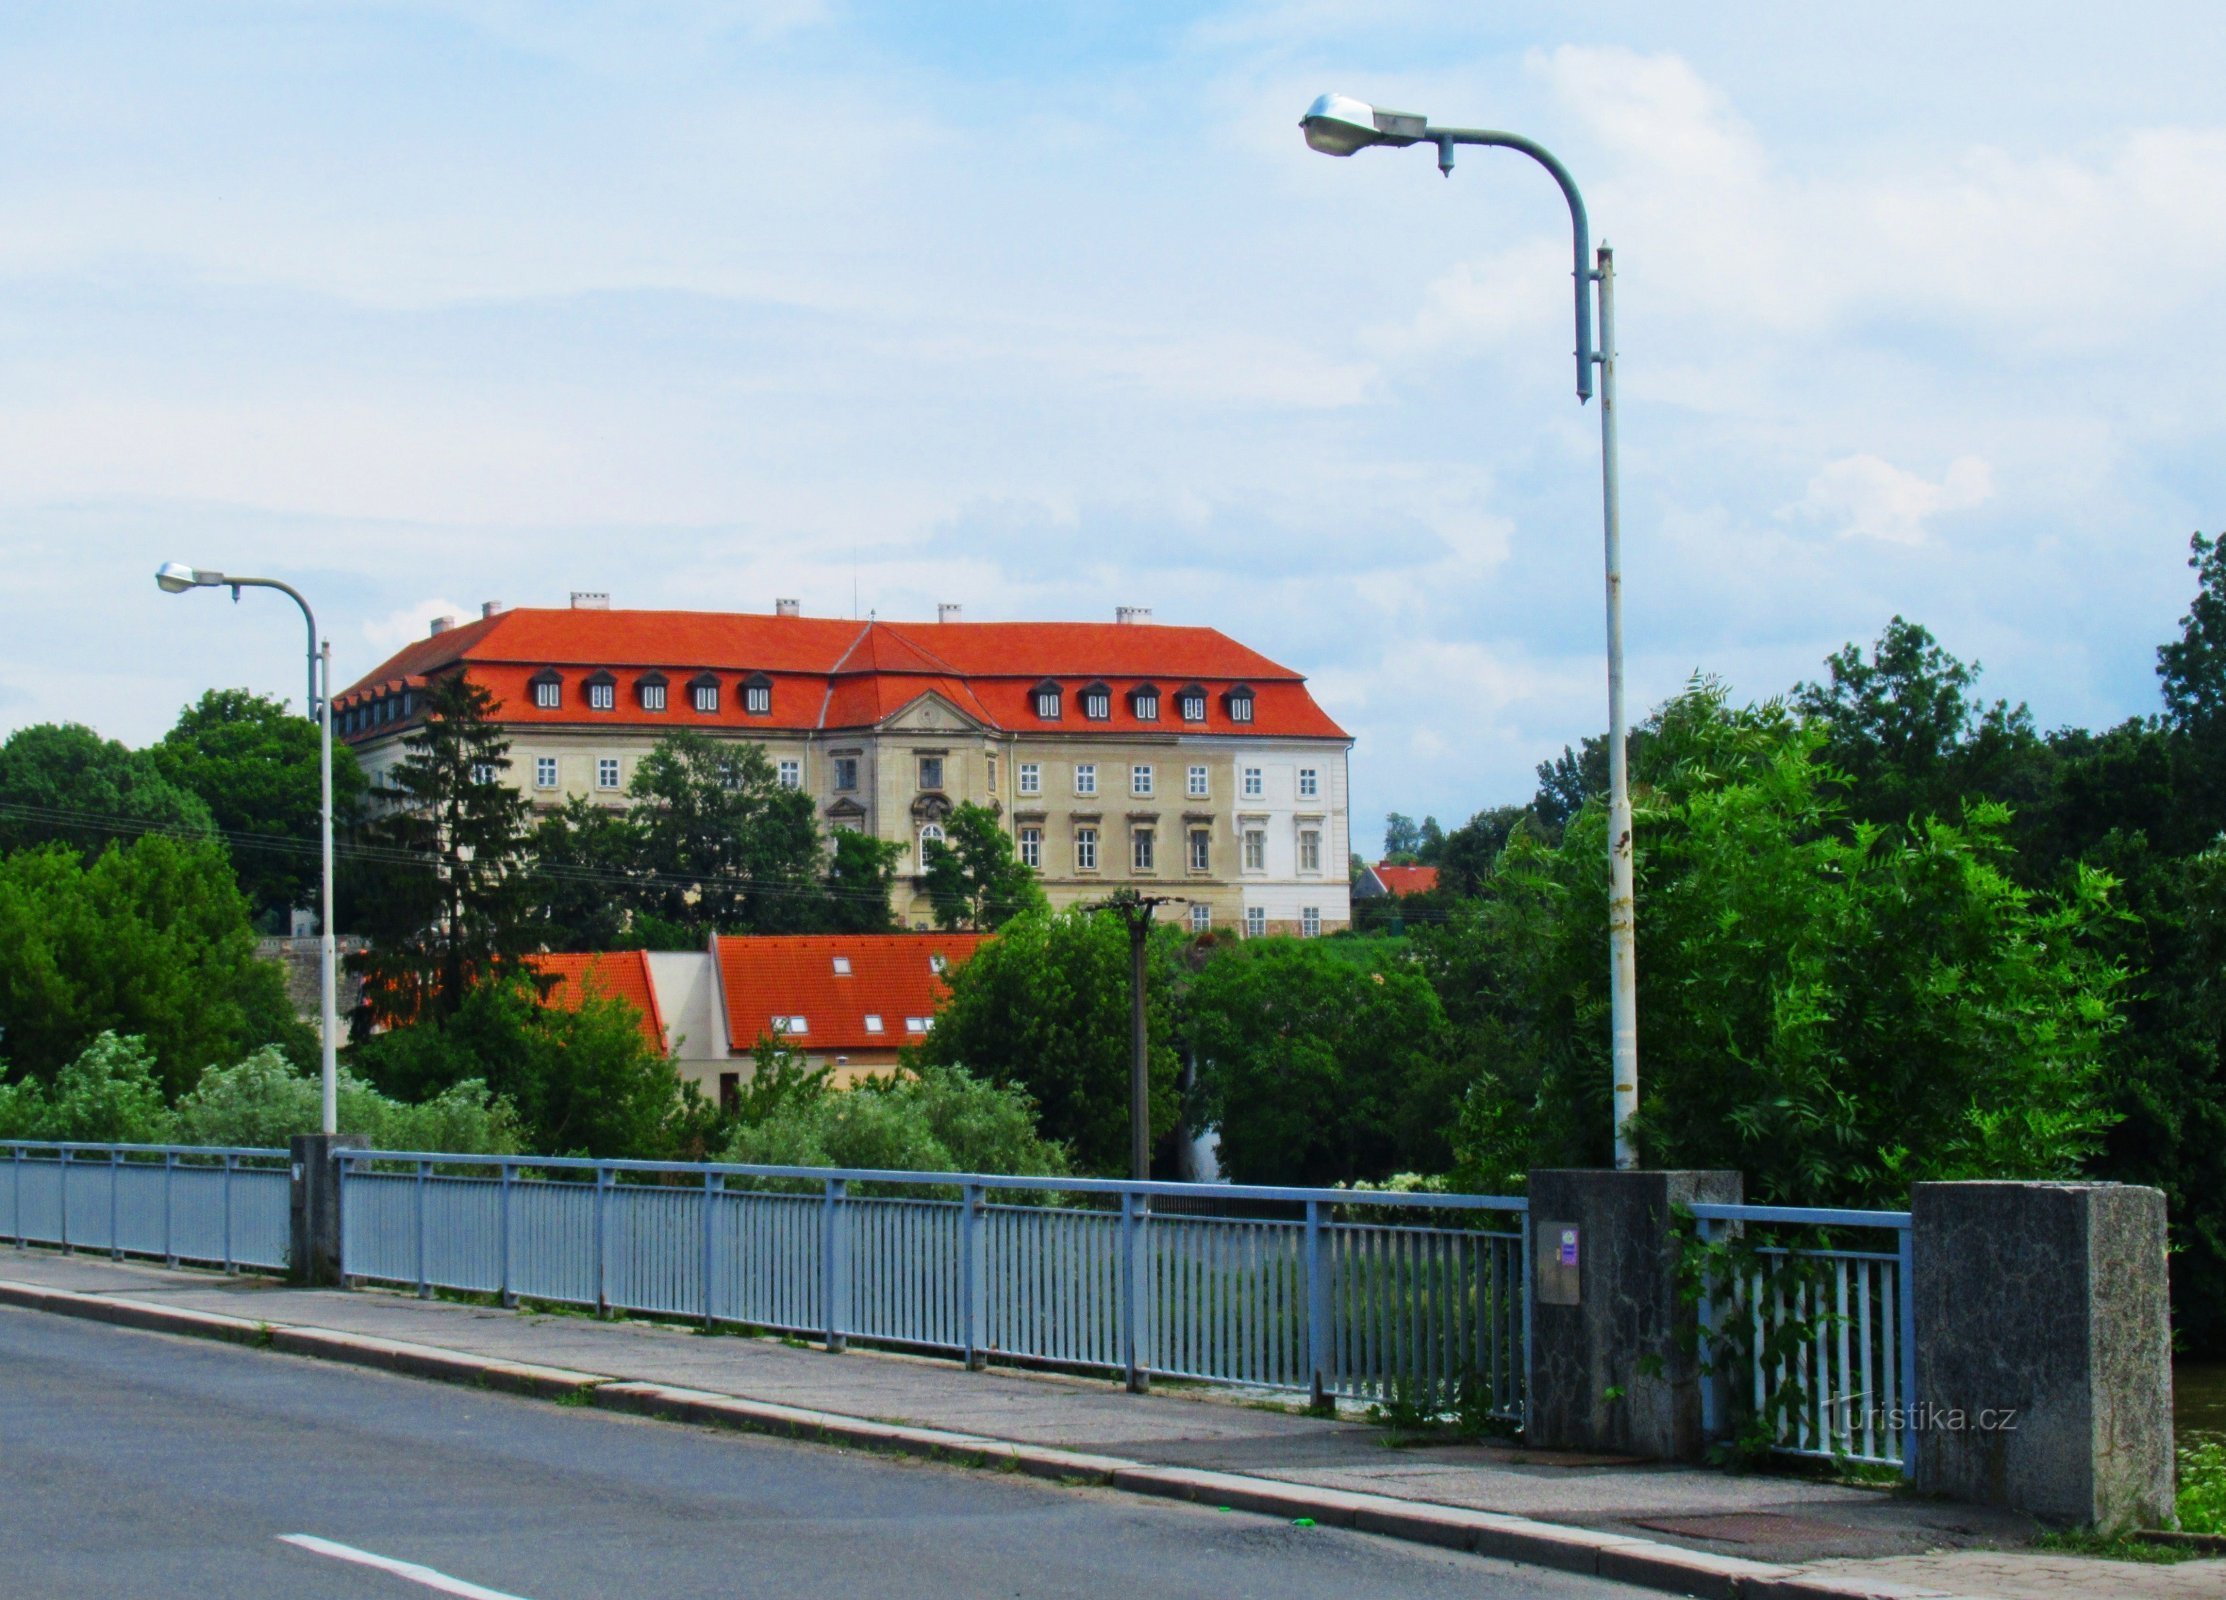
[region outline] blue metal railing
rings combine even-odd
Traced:
[[[1153,1374],[1448,1409],[1460,1402],[1519,1420],[1527,1365],[1526,1202],[1518,1198],[875,1170],[458,1156],[434,1152],[342,1151],[342,1271],[350,1278],[483,1293],[766,1328],[842,1347],[851,1339],[954,1354],[976,1366],[989,1359],[1121,1372],[1135,1385]]]
[[[1721,1241],[1750,1226],[1771,1229],[1775,1238],[1790,1229],[1860,1230],[1892,1241],[1884,1250],[1771,1243],[1754,1249],[1759,1261],[1728,1284],[1704,1280],[1699,1308],[1702,1349],[1704,1431],[1718,1439],[1728,1431],[1734,1383],[1756,1415],[1770,1418],[1773,1448],[1781,1453],[1893,1465],[1915,1476],[1918,1409],[1911,1221],[1909,1212],[1696,1203],[1689,1208],[1704,1241]],[[1715,1371],[1718,1353],[1733,1331],[1735,1318],[1747,1352],[1740,1371]],[[1790,1285],[1779,1280],[1778,1265],[1798,1266]]]
[[[288,1151],[272,1149],[126,1145],[0,1140],[0,1235],[18,1245],[43,1244],[179,1262],[284,1270],[289,1256],[291,1187]]]

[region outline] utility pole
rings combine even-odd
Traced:
[[[1109,911],[1121,919],[1129,932],[1131,959],[1131,1055],[1130,1070],[1131,1178],[1138,1182],[1149,1181],[1150,1135],[1146,993],[1146,955],[1149,932],[1158,906],[1183,903],[1182,897],[1143,895],[1131,887],[1122,887],[1089,909]]]

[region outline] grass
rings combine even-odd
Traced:
[[[2226,1436],[2199,1435],[2178,1451],[2178,1481],[2176,1509],[2182,1532],[2226,1534]]]
[[[2088,1530],[2075,1530],[2044,1535],[2036,1543],[2036,1548],[2047,1552],[2154,1565],[2174,1564],[2203,1558],[2204,1552],[2178,1547],[2146,1542],[2125,1534],[2105,1535]]]

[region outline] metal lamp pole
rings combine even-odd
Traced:
[[[1628,1125],[1638,1108],[1633,822],[1628,784],[1615,364],[1613,252],[1605,243],[1591,253],[1587,213],[1573,177],[1553,153],[1524,136],[1493,130],[1436,128],[1422,115],[1384,111],[1339,94],[1324,94],[1300,121],[1309,147],[1341,158],[1372,146],[1434,145],[1440,170],[1450,177],[1457,145],[1506,147],[1531,157],[1552,175],[1568,202],[1572,224],[1577,393],[1581,405],[1592,397],[1594,370],[1597,366],[1601,425],[1609,722],[1609,787],[1611,1055],[1615,1163],[1619,1169],[1636,1169],[1640,1157]],[[1596,285],[1600,338],[1593,339],[1593,297]]]
[[[165,593],[182,593],[197,587],[229,587],[236,604],[244,587],[272,588],[292,598],[302,611],[308,631],[308,707],[320,726],[321,826],[320,1007],[322,1133],[337,1133],[337,985],[334,910],[334,839],[332,751],[331,652],[329,640],[320,641],[314,613],[304,597],[284,581],[238,576],[167,562],[156,573],[157,584]]]

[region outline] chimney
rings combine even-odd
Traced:
[[[610,610],[610,598],[608,592],[580,591],[572,591],[570,595],[570,607],[576,610]]]
[[[455,627],[457,620],[454,616],[439,616],[431,619],[428,637],[437,636]]]
[[[962,604],[946,602],[938,604],[938,623],[955,623],[960,621],[962,616]]]
[[[1116,623],[1124,625],[1147,624],[1151,622],[1153,614],[1152,608],[1148,607],[1123,605],[1116,608]]]
[[[784,617],[800,617],[800,600],[793,598],[778,598],[775,602],[775,614]]]
[[[481,614],[483,619],[491,618],[500,614],[509,608],[506,604],[498,600],[490,600],[482,603]]]

